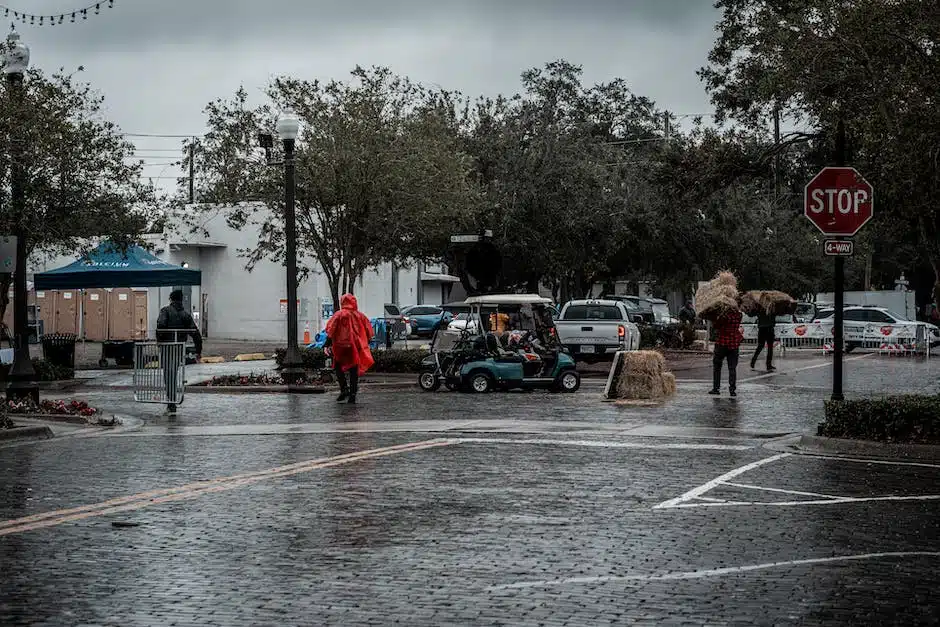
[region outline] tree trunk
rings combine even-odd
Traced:
[[[2,320],[10,303],[9,292],[13,281],[13,277],[12,273],[0,273],[0,320]]]
[[[932,257],[930,261],[935,275],[935,280],[933,292],[934,302],[936,305],[940,306],[940,257]]]

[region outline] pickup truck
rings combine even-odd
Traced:
[[[630,320],[630,312],[623,303],[611,300],[572,300],[564,306],[555,324],[559,339],[576,360],[592,363],[611,358],[616,351],[638,351],[640,342],[640,332],[636,324]]]

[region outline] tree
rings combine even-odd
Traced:
[[[851,164],[857,166],[875,187],[878,212],[869,229],[883,234],[902,233],[898,241],[887,248],[915,243],[920,256],[934,268],[934,296],[940,301],[940,212],[937,201],[940,183],[940,121],[936,114],[940,93],[940,54],[940,3],[910,0],[719,0],[715,5],[723,11],[718,38],[701,73],[720,115],[753,127],[760,126],[773,109],[816,129],[816,133],[794,138],[795,142],[819,136],[832,147],[833,130],[841,119],[847,127]],[[896,257],[888,260],[889,265],[901,261]]]
[[[280,169],[269,166],[257,157],[256,134],[273,126],[276,110],[293,109],[304,123],[296,152],[298,259],[301,276],[320,271],[326,276],[336,308],[342,293],[354,291],[357,279],[369,268],[385,262],[442,259],[449,237],[474,206],[476,189],[469,175],[470,161],[459,149],[449,94],[429,90],[383,68],[355,68],[350,82],[331,81],[327,83],[284,77],[276,78],[266,91],[270,103],[250,109],[246,91],[241,88],[231,100],[217,100],[206,106],[208,132],[195,147],[198,209],[189,221],[196,223],[208,212],[229,204],[225,219],[236,229],[250,224],[260,228],[258,245],[244,252],[249,270],[263,258],[283,262],[284,236],[283,176]],[[262,211],[246,201],[256,201],[266,208]]]
[[[30,256],[73,253],[86,249],[92,238],[105,236],[124,246],[146,229],[155,214],[154,190],[141,182],[142,163],[132,161],[134,146],[126,141],[114,124],[102,119],[103,98],[70,75],[60,72],[48,76],[36,68],[26,73],[20,101],[13,97],[6,83],[0,89],[0,137],[8,145],[0,154],[0,233],[24,232]],[[24,212],[13,210],[11,200],[11,141],[20,141],[21,164],[24,170]],[[0,273],[0,318],[9,304],[11,273]]]
[[[541,282],[553,285],[564,300],[569,294],[583,295],[594,282],[613,273],[610,262],[621,251],[642,246],[643,231],[631,227],[644,224],[648,189],[643,179],[641,161],[649,149],[642,143],[655,137],[658,114],[650,100],[634,95],[620,79],[586,88],[582,83],[582,67],[558,60],[522,74],[522,95],[478,100],[470,110],[465,139],[468,152],[474,155],[476,176],[486,196],[486,203],[476,223],[491,229],[506,261],[504,287],[536,290]]]

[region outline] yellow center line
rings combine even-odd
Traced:
[[[57,525],[72,521],[114,513],[137,510],[159,504],[196,498],[203,495],[236,489],[268,479],[285,477],[363,460],[455,444],[455,440],[430,440],[419,442],[367,450],[330,457],[305,461],[260,471],[193,483],[173,488],[145,492],[78,507],[52,511],[0,522],[0,536],[8,535]]]

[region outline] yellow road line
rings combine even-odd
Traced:
[[[137,510],[159,504],[196,498],[203,495],[230,490],[249,485],[268,479],[279,478],[363,460],[455,444],[455,440],[429,440],[419,442],[367,450],[325,458],[314,459],[260,471],[193,483],[178,487],[145,492],[88,505],[52,511],[0,522],[0,536],[54,526],[72,521],[114,513]]]

